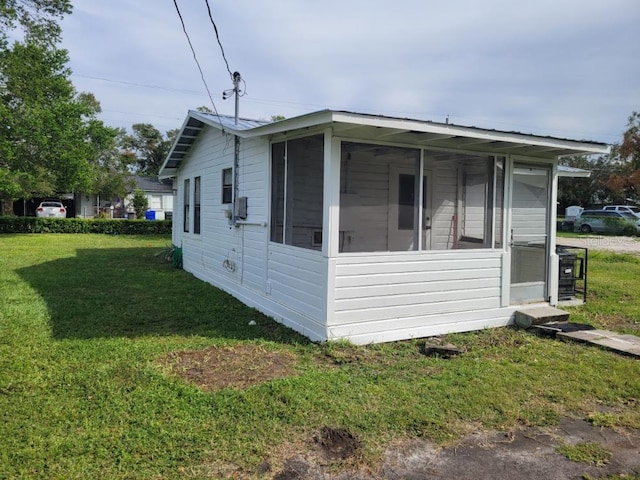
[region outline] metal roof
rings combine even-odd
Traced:
[[[608,153],[608,146],[604,143],[585,140],[573,140],[508,131],[494,130],[421,120],[383,116],[344,111],[325,110],[275,122],[240,119],[236,125],[233,117],[190,110],[180,132],[160,171],[162,178],[173,177],[200,132],[206,125],[243,138],[271,136],[275,138],[285,138],[289,133],[314,130],[319,131],[330,126],[335,136],[357,140],[412,146],[419,148],[430,148],[503,155],[513,154],[522,156],[547,159],[573,155],[603,154]]]
[[[563,165],[558,165],[558,176],[562,177],[581,178],[587,178],[591,176],[591,171],[574,167]]]
[[[206,126],[214,127],[233,134],[257,128],[268,123],[264,121],[238,118],[237,124],[234,116],[220,115],[212,113],[190,110],[168,155],[160,170],[160,178],[166,178],[171,177],[189,151],[202,129]]]

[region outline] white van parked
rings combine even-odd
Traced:
[[[622,205],[612,205],[603,207],[603,210],[608,211],[628,212],[640,218],[640,207],[636,206]]]

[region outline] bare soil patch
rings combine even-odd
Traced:
[[[295,374],[296,357],[288,352],[276,351],[270,351],[259,345],[249,344],[240,344],[235,346],[213,347],[202,350],[176,352],[166,356],[161,361],[173,374],[206,391],[216,390],[228,387],[243,389],[258,384],[280,378],[288,377]]]
[[[359,439],[351,432],[343,428],[335,428],[324,426],[314,438],[314,440],[320,451],[322,456],[328,460],[345,460],[355,455],[362,445]]]

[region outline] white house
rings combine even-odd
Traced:
[[[432,122],[326,110],[273,123],[245,120],[190,110],[179,134],[161,169],[160,178],[173,178],[176,195],[172,243],[182,247],[184,269],[314,340],[348,339],[357,344],[388,341],[508,325],[522,305],[556,305],[558,296],[558,258],[555,252],[555,229],[558,158],[568,155],[607,153],[606,144],[546,137]]]
[[[102,215],[112,218],[121,218],[125,217],[134,218],[133,200],[134,189],[142,190],[147,198],[149,208],[156,220],[172,219],[174,197],[171,184],[159,181],[153,177],[146,177],[131,175],[128,180],[130,184],[125,197],[113,199],[94,194],[86,194],[80,193],[75,195],[75,203],[76,217],[92,218]]]

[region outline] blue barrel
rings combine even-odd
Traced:
[[[146,220],[155,220],[156,218],[156,212],[153,210],[148,210],[145,212],[145,216]]]

